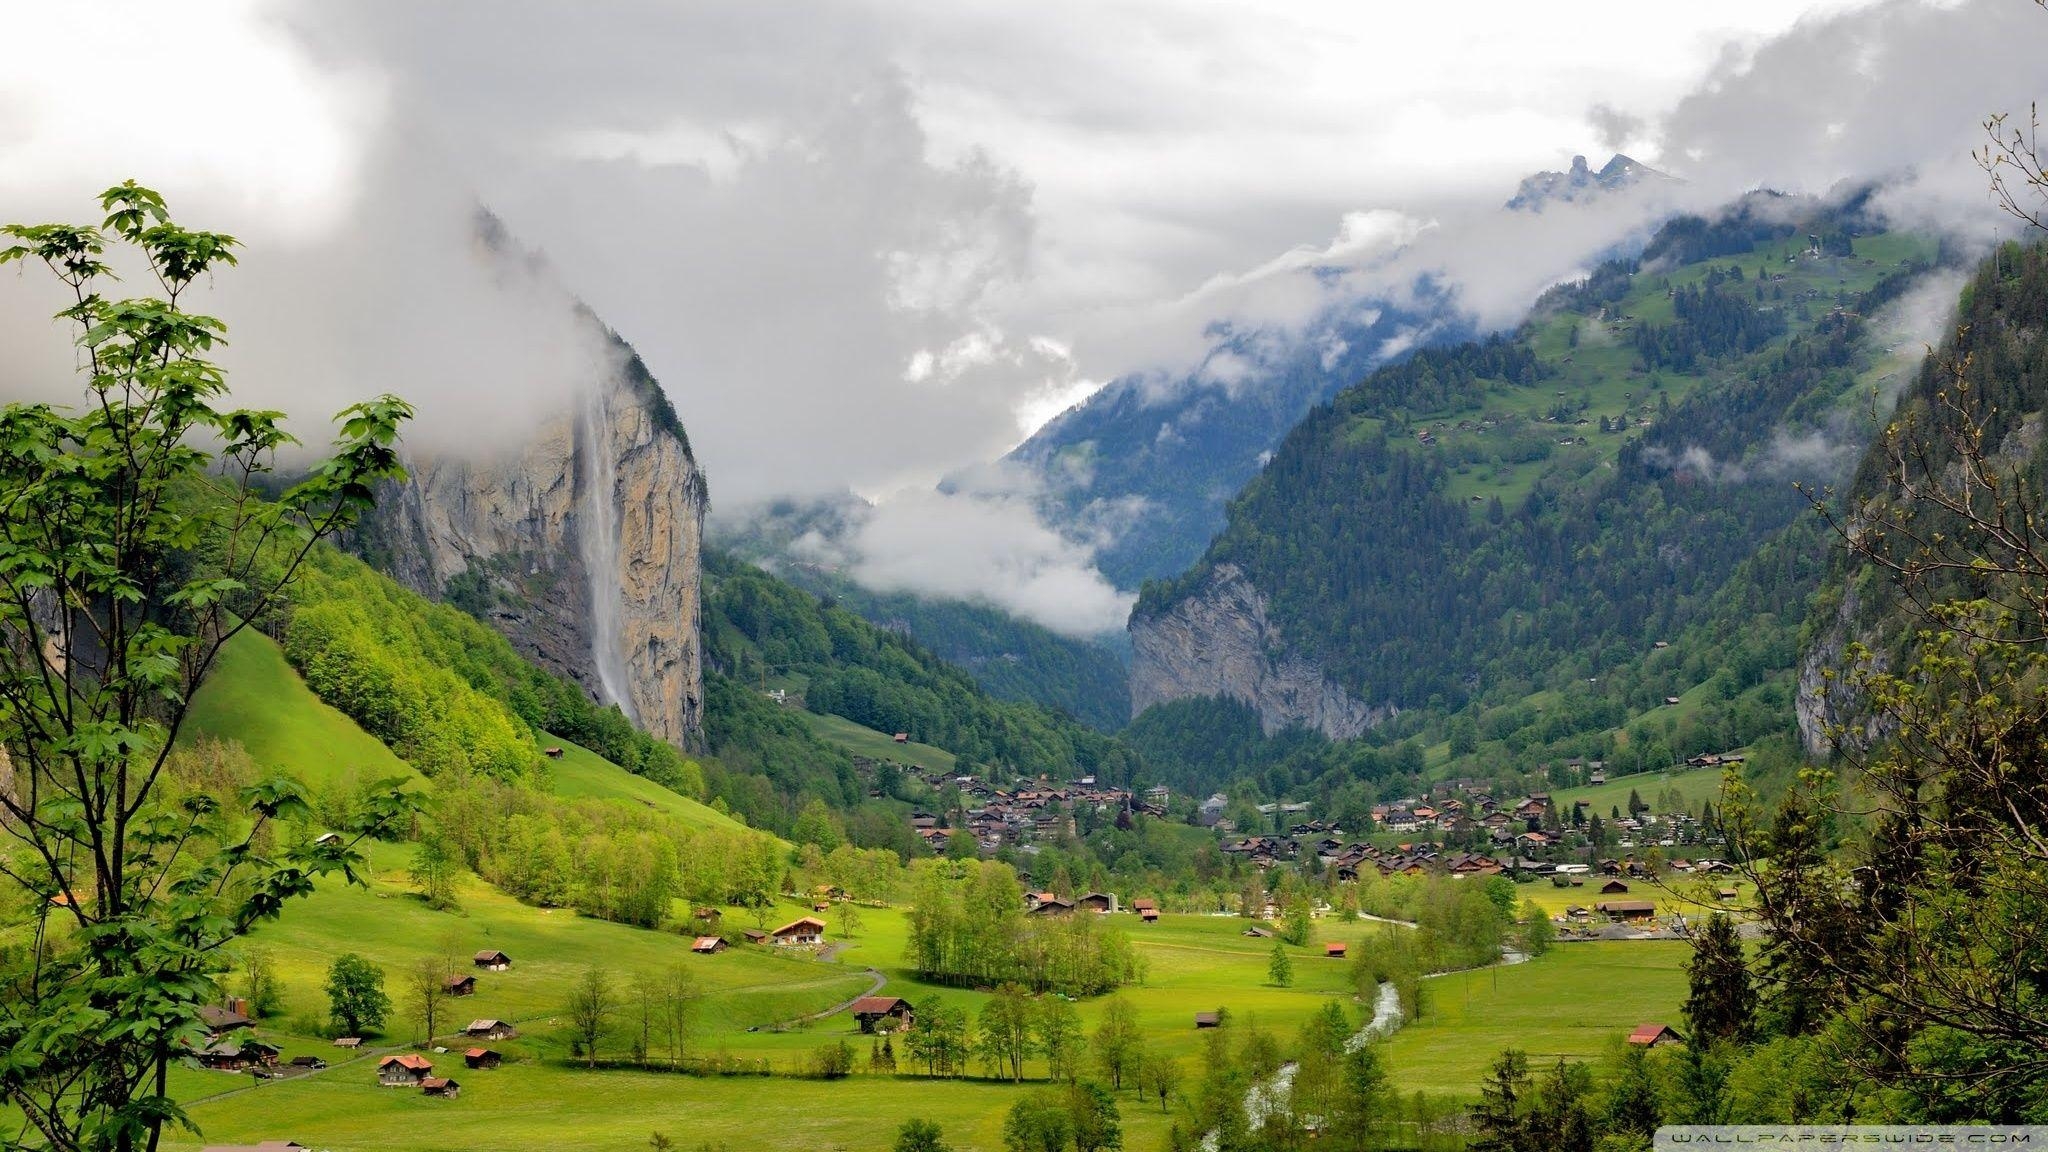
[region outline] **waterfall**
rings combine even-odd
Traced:
[[[581,454],[586,460],[582,515],[578,516],[581,558],[589,581],[592,655],[604,701],[618,705],[629,719],[635,718],[621,638],[624,612],[615,466],[610,443],[607,390],[600,384],[588,388],[579,429]]]

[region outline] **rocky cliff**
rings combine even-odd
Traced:
[[[1196,696],[1231,697],[1255,708],[1268,735],[1295,724],[1317,729],[1332,739],[1353,738],[1396,714],[1394,706],[1361,703],[1326,677],[1318,664],[1290,650],[1268,619],[1266,600],[1235,565],[1223,564],[1214,569],[1194,593],[1179,599],[1157,616],[1134,615],[1129,628],[1133,651],[1130,673],[1132,716],[1155,704]]]
[[[446,455],[408,459],[410,478],[395,498],[383,499],[365,551],[403,583],[432,598],[450,600],[490,621],[529,659],[584,686],[597,700],[617,704],[647,731],[688,750],[700,748],[703,699],[700,626],[700,549],[708,491],[681,428],[658,386],[628,347],[614,338],[615,363],[600,384],[566,400],[557,416],[539,423],[527,441],[485,458]]]

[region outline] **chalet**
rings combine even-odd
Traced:
[[[246,1013],[246,1001],[236,999],[225,1006],[207,1005],[198,1009],[198,1016],[211,1035],[217,1037],[228,1032],[252,1027],[252,1021]]]
[[[914,1024],[914,1013],[910,1002],[899,997],[883,996],[865,996],[855,1000],[849,1007],[849,1011],[858,1023],[863,1033],[889,1033],[907,1029]]]
[[[445,979],[445,992],[452,997],[466,997],[474,994],[476,990],[476,984],[475,977],[471,975],[451,975]]]
[[[1347,951],[1347,945],[1343,942],[1330,942],[1326,944],[1325,955],[1329,958],[1345,958]]]
[[[390,1087],[414,1087],[427,1079],[433,1064],[423,1056],[415,1054],[385,1056],[378,1064],[379,1085]]]
[[[465,1066],[471,1069],[496,1069],[502,1062],[502,1055],[496,1051],[488,1048],[470,1048],[464,1054]]]
[[[1038,916],[1055,917],[1064,916],[1072,913],[1076,906],[1071,902],[1055,898],[1041,899],[1029,909],[1029,914]]]
[[[475,966],[493,971],[501,971],[509,969],[512,963],[511,959],[506,953],[496,950],[484,950],[476,953],[474,959]]]
[[[478,1019],[471,1022],[463,1032],[470,1038],[497,1041],[509,1040],[518,1037],[518,1031],[510,1022],[494,1019]]]
[[[1628,921],[1645,920],[1653,918],[1655,914],[1654,902],[1647,900],[1613,900],[1595,902],[1595,911],[1618,920]]]
[[[1197,1012],[1194,1017],[1194,1024],[1197,1029],[1215,1028],[1220,1026],[1220,1018],[1217,1012]]]
[[[745,929],[743,933],[743,938],[752,944],[763,944],[767,942],[770,935],[765,931],[757,929]]]
[[[1096,892],[1092,892],[1079,898],[1076,902],[1077,909],[1104,914],[1113,913],[1118,910],[1118,901],[1116,895]]]
[[[205,1068],[223,1071],[241,1071],[257,1068],[275,1068],[279,1053],[278,1047],[259,1040],[249,1039],[239,1042],[231,1040],[217,1041],[196,1053],[196,1059]]]
[[[1628,1044],[1645,1047],[1658,1047],[1682,1044],[1684,1039],[1671,1027],[1657,1023],[1645,1023],[1637,1027],[1627,1038]]]
[[[691,949],[693,953],[704,954],[713,954],[723,951],[728,947],[727,942],[720,936],[700,936],[694,938]]]
[[[826,927],[825,921],[807,915],[780,927],[771,933],[774,945],[782,947],[813,946],[821,943]]]
[[[1604,895],[1613,895],[1626,894],[1631,890],[1625,881],[1618,879],[1610,879],[1603,883],[1599,891]]]
[[[425,1096],[453,1099],[459,1097],[459,1083],[453,1079],[436,1077],[426,1077],[419,1082]]]

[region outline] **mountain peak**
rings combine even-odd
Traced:
[[[1539,211],[1547,204],[1556,201],[1571,202],[1624,188],[1647,179],[1670,180],[1667,175],[1623,154],[1617,153],[1595,172],[1584,155],[1574,155],[1568,171],[1545,171],[1536,173],[1522,180],[1515,196],[1505,204],[1509,209]]]

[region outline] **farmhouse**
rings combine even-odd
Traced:
[[[505,952],[496,950],[486,950],[475,953],[474,962],[477,967],[495,971],[508,970],[512,962],[510,957]]]
[[[463,1032],[471,1038],[502,1041],[518,1037],[518,1031],[510,1022],[494,1019],[478,1019],[471,1022]]]
[[[433,1064],[423,1056],[415,1054],[386,1056],[378,1064],[379,1085],[394,1087],[412,1087],[427,1079]]]
[[[776,946],[808,946],[820,944],[826,927],[825,921],[814,917],[806,916],[779,927],[771,933]]]
[[[718,936],[700,936],[693,939],[692,953],[707,954],[714,954],[725,950],[728,946],[725,940]]]
[[[848,1008],[864,1033],[887,1033],[910,1028],[914,1022],[914,1013],[909,1002],[899,997],[881,996],[864,996],[854,1001]]]
[[[446,1078],[428,1077],[419,1082],[425,1096],[453,1099],[459,1097],[459,1085],[457,1081]]]
[[[1595,911],[1619,920],[1630,921],[1652,919],[1655,914],[1654,902],[1647,900],[1614,900],[1596,902]]]
[[[462,997],[473,995],[476,989],[475,977],[470,975],[450,975],[445,982],[445,991],[449,996]]]
[[[1637,1027],[1626,1040],[1631,1045],[1650,1047],[1659,1047],[1684,1043],[1682,1037],[1671,1027],[1657,1023],[1645,1023]]]
[[[205,1068],[223,1071],[240,1071],[256,1068],[270,1068],[276,1065],[279,1052],[277,1047],[259,1040],[250,1039],[245,1041],[218,1041],[197,1052],[198,1062]]]
[[[206,1005],[198,1010],[199,1018],[213,1036],[232,1031],[252,1027],[252,1021],[245,1013],[245,1002],[237,1000],[226,1006]]]

